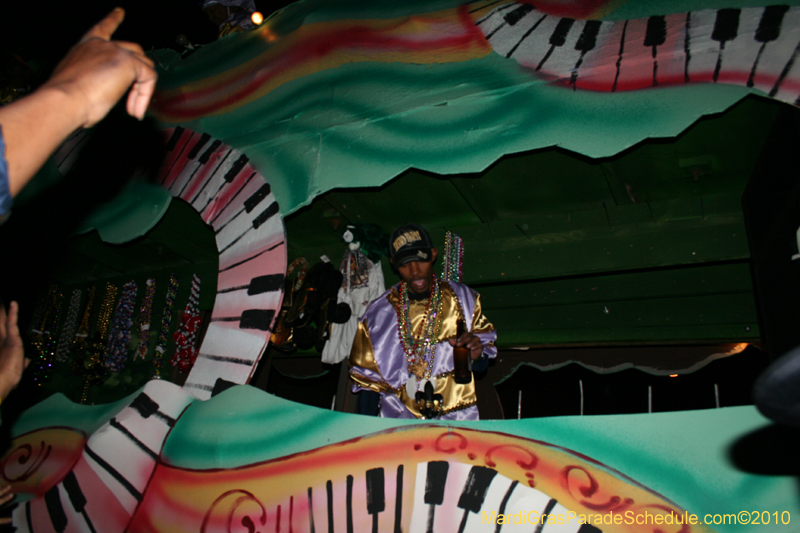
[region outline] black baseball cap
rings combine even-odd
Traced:
[[[433,244],[430,236],[426,230],[420,226],[415,224],[404,224],[395,230],[391,235],[389,242],[389,255],[395,268],[412,261],[430,262],[432,259],[432,252]]]

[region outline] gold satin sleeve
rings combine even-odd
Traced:
[[[374,351],[368,328],[364,322],[359,321],[349,360],[350,367],[358,367],[375,372],[383,378],[379,368],[375,360]],[[378,392],[391,392],[392,388],[384,381],[374,381],[360,374],[356,373],[351,370],[350,375],[351,379],[360,386]]]

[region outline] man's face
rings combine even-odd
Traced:
[[[431,248],[431,261],[426,262],[418,261],[411,261],[397,268],[400,277],[408,284],[409,291],[418,294],[428,294],[431,289],[434,271],[433,266],[437,257],[438,250],[435,248]]]

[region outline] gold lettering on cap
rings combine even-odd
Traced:
[[[416,241],[422,240],[419,231],[409,231],[402,234],[395,239],[393,243],[393,247],[395,252],[396,252],[405,245],[410,244]]]

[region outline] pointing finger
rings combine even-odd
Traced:
[[[80,42],[84,42],[93,38],[99,38],[105,40],[110,40],[113,34],[124,19],[125,13],[123,9],[119,7],[117,7],[103,19],[90,29],[83,37]]]

